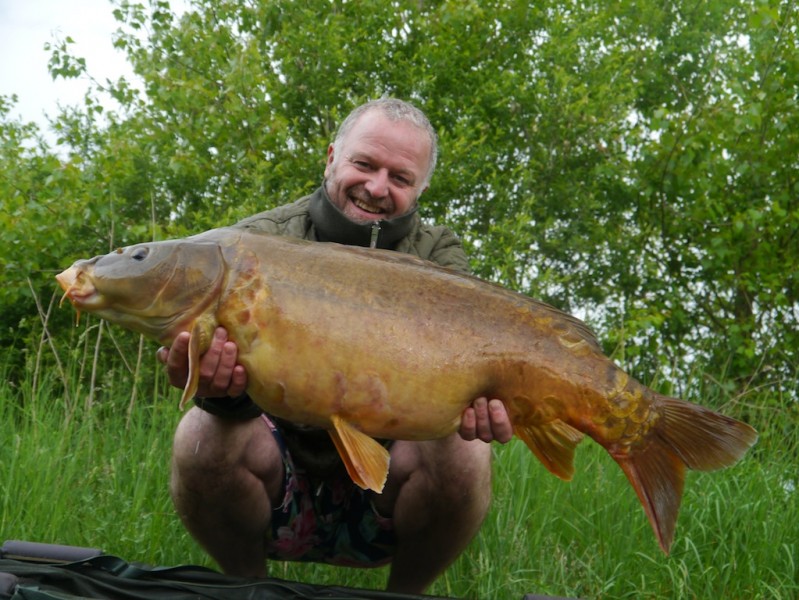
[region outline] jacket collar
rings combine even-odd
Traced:
[[[373,224],[358,224],[347,218],[341,210],[332,203],[323,184],[310,196],[309,211],[310,218],[316,230],[318,241],[335,242],[350,245],[388,249],[393,249],[399,241],[410,234],[415,223],[419,219],[416,207],[404,215],[397,218],[377,221]]]

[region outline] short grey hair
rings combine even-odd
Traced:
[[[438,155],[438,137],[432,125],[426,115],[420,109],[405,101],[395,98],[386,97],[370,101],[355,108],[344,120],[339,127],[333,143],[337,148],[351,130],[360,117],[371,111],[378,111],[384,116],[393,122],[405,121],[424,131],[428,136],[430,147],[430,155],[428,169],[422,187],[427,186],[431,179],[437,163]]]

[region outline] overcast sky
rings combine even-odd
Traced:
[[[69,37],[75,41],[73,54],[86,58],[89,72],[99,81],[132,73],[123,54],[112,47],[112,33],[118,28],[112,14],[113,7],[109,0],[0,0],[0,95],[18,94],[18,103],[13,114],[27,121],[35,121],[44,129],[44,114],[55,115],[58,105],[70,105],[80,103],[89,83],[81,80],[52,80],[47,69],[49,53],[44,50],[44,44]]]

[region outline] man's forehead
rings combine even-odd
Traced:
[[[427,132],[409,120],[403,119],[393,119],[376,110],[372,110],[360,116],[354,124],[345,139],[353,140],[363,136],[372,136],[376,137],[400,135],[429,145],[429,140]]]
[[[431,148],[429,137],[425,131],[407,120],[393,120],[376,111],[371,111],[361,116],[343,140],[344,151],[347,156],[368,155],[379,153],[396,154],[398,158],[418,163],[423,169],[429,159]]]

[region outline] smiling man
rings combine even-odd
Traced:
[[[325,187],[332,202],[353,222],[361,224],[371,223],[378,219],[392,219],[406,215],[415,210],[418,198],[427,187],[435,165],[436,138],[426,119],[392,119],[392,115],[399,116],[398,112],[392,113],[369,109],[371,105],[365,105],[352,113],[342,125],[334,143],[329,145]],[[415,115],[411,110],[407,115]]]
[[[237,362],[237,349],[220,327],[201,362],[200,390],[195,405],[182,419],[175,436],[171,489],[176,508],[186,527],[229,575],[266,576],[266,560],[301,560],[364,567],[392,564],[387,585],[389,590],[420,593],[463,551],[480,527],[490,502],[490,440],[508,441],[513,432],[502,402],[479,397],[464,413],[459,433],[443,439],[423,442],[385,441],[392,458],[383,494],[361,490],[352,483],[326,431],[284,421],[263,413],[246,395],[247,373]],[[417,201],[428,185],[437,161],[437,137],[425,114],[406,102],[383,98],[358,107],[346,118],[328,149],[324,183],[314,193],[291,204],[252,216],[236,226],[304,239],[383,248],[412,254],[467,273],[469,263],[457,237],[448,229],[423,223],[417,212]],[[188,334],[183,334],[158,354],[173,385],[184,388],[188,369]]]

